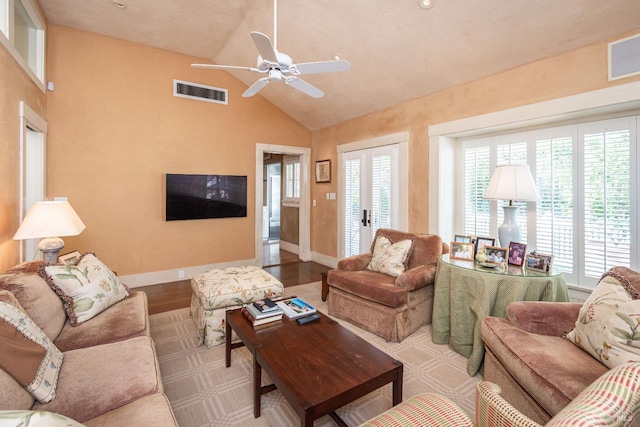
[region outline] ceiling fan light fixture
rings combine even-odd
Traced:
[[[430,9],[434,6],[435,2],[435,0],[418,0],[418,4],[421,8],[426,9]]]

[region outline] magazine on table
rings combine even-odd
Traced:
[[[300,298],[291,298],[276,302],[277,304],[288,318],[293,319],[311,314],[316,313],[316,308],[311,305]]]
[[[248,311],[252,314],[255,319],[258,320],[270,317],[279,315],[282,316],[283,312],[283,311],[280,307],[276,306],[276,310],[265,312],[261,312],[252,304],[248,304],[246,307]]]

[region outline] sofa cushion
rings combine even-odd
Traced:
[[[406,263],[413,246],[413,239],[406,239],[393,243],[388,238],[382,234],[378,234],[375,239],[373,252],[371,260],[366,269],[397,277],[403,273],[406,269]]]
[[[133,424],[133,420],[140,420],[135,424],[143,424],[147,426],[179,426],[172,411],[170,403],[165,394],[157,393],[136,400],[126,405],[94,418],[85,422],[86,427],[101,427],[124,426]]]
[[[0,419],[3,425],[9,426],[42,427],[83,427],[83,424],[62,415],[45,411],[23,410],[13,410],[11,411],[0,411]]]
[[[328,283],[333,287],[338,288],[364,299],[386,305],[390,307],[398,307],[406,303],[406,289],[395,285],[396,278],[388,275],[367,270],[357,271],[330,270],[328,273]]]
[[[149,337],[137,337],[122,341],[64,352],[65,360],[60,374],[56,399],[46,404],[36,403],[32,409],[56,412],[84,423],[88,420],[130,403],[144,396],[162,391],[162,385],[153,342]]]
[[[65,324],[67,317],[61,300],[42,277],[37,274],[41,261],[21,263],[0,276],[0,290],[7,290],[13,293],[22,307],[29,316],[47,335],[51,340],[55,340]]]
[[[550,414],[556,414],[570,402],[583,390],[601,375],[607,372],[608,368],[586,353],[562,337],[540,335],[524,331],[512,325],[505,319],[494,317],[485,317],[481,326],[481,334],[486,346],[490,350],[519,385],[524,389]]]
[[[633,361],[640,361],[640,295],[630,283],[623,271],[618,272],[610,271],[604,274],[596,287],[581,308],[573,330],[566,334],[566,338],[596,358],[602,363],[611,368]],[[629,270],[633,276],[638,274]]]
[[[86,253],[79,258],[77,265],[42,265],[39,270],[40,275],[45,278],[50,286],[62,299],[71,324],[75,326],[92,318],[112,305],[130,296],[127,289],[114,273],[92,253]]]
[[[0,291],[0,341],[2,345],[2,351],[0,351],[0,367],[11,375],[18,383],[24,387],[40,402],[49,402],[55,398],[58,379],[63,360],[63,354],[55,346],[47,336],[26,314],[21,308],[12,293],[5,291]]]
[[[74,349],[87,347],[114,342],[138,336],[149,336],[148,306],[146,294],[141,291],[130,292],[130,297],[110,307],[87,322],[74,326],[68,322],[53,343],[63,352]]]

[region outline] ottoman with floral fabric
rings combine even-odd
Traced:
[[[283,284],[270,274],[256,266],[239,266],[234,267],[215,269],[198,274],[191,279],[192,294],[191,307],[191,315],[195,323],[200,345],[204,343],[208,348],[224,343],[226,338],[225,323],[226,310],[240,307],[266,297],[273,298],[281,297],[284,289]]]

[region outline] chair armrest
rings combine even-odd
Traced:
[[[501,391],[500,387],[493,383],[486,381],[480,381],[476,387],[476,412],[475,423],[476,427],[499,426],[530,427],[543,427],[518,411],[500,395]]]
[[[436,265],[420,265],[422,266],[415,267],[406,271],[396,278],[395,285],[402,287],[407,291],[410,292],[434,283],[437,267]]]
[[[344,258],[338,261],[337,268],[338,270],[349,271],[360,271],[366,269],[372,258],[372,253],[364,253]]]
[[[523,330],[536,334],[554,336],[562,336],[573,329],[578,316],[579,311],[582,306],[582,303],[566,302],[526,301],[513,302],[508,305],[506,310],[507,318],[511,324]]]

